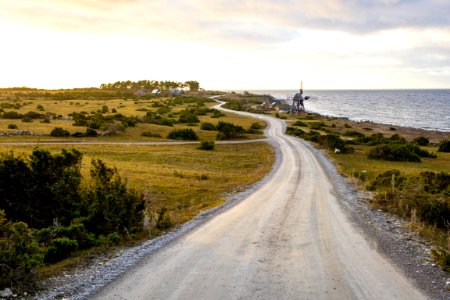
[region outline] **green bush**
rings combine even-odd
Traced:
[[[50,135],[54,137],[65,137],[70,136],[70,132],[60,127],[56,127],[51,131]]]
[[[450,140],[444,140],[439,143],[439,150],[437,151],[442,152],[450,152]]]
[[[346,131],[341,135],[345,136],[350,137],[365,138],[365,135],[362,133],[357,131],[351,130],[350,131]]]
[[[181,123],[196,123],[200,122],[195,111],[196,110],[189,110],[188,109],[181,111],[180,114],[178,121]]]
[[[304,122],[300,120],[296,121],[293,125],[293,126],[297,126],[306,127],[308,126],[307,123]]]
[[[420,148],[416,145],[410,144],[400,144],[394,143],[392,144],[387,144],[379,145],[369,151],[368,156],[369,159],[377,159],[391,161],[421,162],[420,157],[425,157],[434,158],[437,156],[427,151]]]
[[[429,139],[425,137],[421,136],[419,137],[414,139],[413,142],[414,143],[418,145],[419,146],[428,146],[429,144]]]
[[[216,109],[213,109],[212,111],[213,113],[211,117],[212,118],[219,118],[225,116],[225,114],[224,114],[220,111]]]
[[[41,249],[36,241],[33,240],[32,235],[32,231],[25,222],[11,222],[6,219],[6,216],[4,211],[0,209],[0,289],[7,287],[16,286],[27,283],[32,279],[33,274],[32,270],[43,263],[44,256]]]
[[[85,134],[86,137],[96,137],[98,135],[97,131],[91,128],[87,128]]]
[[[219,140],[224,140],[237,138],[242,137],[245,131],[242,126],[235,125],[231,123],[220,121],[217,125],[216,127],[219,132],[217,136],[218,141]]]
[[[257,123],[252,123],[250,127],[250,129],[257,130],[259,130],[263,128],[263,126],[261,124]]]
[[[333,134],[328,134],[326,135],[322,135],[319,139],[319,144],[330,150],[334,150],[337,149],[341,151],[339,152],[345,154],[349,153],[353,153],[353,148],[347,146],[345,142],[338,136]]]
[[[76,240],[70,239],[66,237],[56,238],[51,241],[49,246],[45,255],[45,262],[49,263],[53,263],[64,259],[70,256],[71,253],[78,249],[78,243]]]
[[[380,174],[366,187],[368,190],[373,191],[377,189],[388,188],[397,188],[402,187],[406,180],[405,176],[401,175],[400,171],[393,169]]]
[[[208,131],[214,131],[216,130],[216,126],[214,124],[207,122],[203,123],[202,123],[200,128],[203,130]]]
[[[171,131],[168,135],[167,138],[171,139],[180,140],[198,140],[198,136],[197,135],[191,128],[186,128],[188,129],[179,129]]]
[[[149,131],[144,131],[146,132],[142,132],[141,135],[142,136],[149,137],[153,137],[160,138],[161,136],[161,135],[157,133],[153,133]]]
[[[215,146],[215,142],[213,141],[202,141],[199,147],[198,148],[198,149],[203,150],[214,150]]]
[[[305,131],[301,129],[293,127],[288,127],[287,126],[286,131],[287,134],[299,137],[303,137],[305,135]]]
[[[8,124],[8,129],[18,129],[18,126],[15,124]]]

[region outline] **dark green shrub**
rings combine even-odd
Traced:
[[[191,128],[186,128],[188,129],[179,129],[171,131],[168,135],[167,138],[171,139],[180,140],[198,140],[198,136],[197,135]]]
[[[412,151],[409,145],[401,144],[386,144],[382,145],[379,145],[369,151],[368,156],[369,159],[377,159],[391,161],[398,161],[417,162],[421,162],[419,155]]]
[[[73,137],[84,137],[85,135],[86,134],[78,131],[76,132],[74,132],[70,135]]]
[[[207,122],[203,123],[202,123],[200,128],[203,130],[208,131],[214,131],[216,130],[216,126],[214,124]]]
[[[419,146],[428,146],[429,144],[429,139],[425,137],[421,136],[419,137],[414,139],[413,142],[414,143],[418,145]]]
[[[423,188],[424,191],[432,194],[436,194],[443,193],[448,196],[450,195],[450,174],[444,172],[436,173],[428,171],[420,173],[420,177]]]
[[[156,228],[160,230],[165,230],[170,229],[173,225],[173,224],[169,216],[167,216],[167,208],[163,207],[156,213],[158,214],[156,224]]]
[[[70,136],[70,132],[60,127],[56,127],[51,131],[50,135],[54,137],[65,137]]]
[[[286,130],[286,134],[287,134],[299,137],[303,137],[305,133],[306,132],[301,129],[293,127],[287,127]]]
[[[45,262],[52,263],[62,260],[70,256],[71,253],[78,249],[78,243],[76,240],[70,239],[66,237],[56,238],[51,241],[49,246],[45,255]]]
[[[393,169],[380,174],[366,187],[368,190],[373,191],[377,189],[390,188],[401,188],[404,183],[405,183],[406,179],[406,177],[401,174],[399,170]]]
[[[149,137],[153,137],[160,138],[161,136],[160,134],[149,132],[151,131],[144,131],[146,132],[142,132],[141,135],[142,136]]]
[[[326,134],[328,135],[324,135],[320,136],[319,140],[319,144],[330,150],[333,150],[338,149],[341,153],[345,154],[349,153],[353,153],[353,148],[347,146],[345,142],[338,136],[333,134]]]
[[[323,122],[319,121],[317,122],[310,122],[308,125],[311,129],[316,130],[321,130],[324,126],[325,124]]]
[[[297,126],[306,127],[308,126],[307,123],[304,122],[300,120],[296,121],[293,125],[293,126]]]
[[[8,129],[16,129],[19,127],[15,124],[9,124],[8,127]]]
[[[10,112],[5,112],[2,114],[2,118],[7,119],[21,119],[23,116],[20,114],[14,111],[8,111]]]
[[[111,232],[107,237],[107,239],[111,245],[118,245],[122,240],[122,236],[115,232]]]
[[[225,114],[224,114],[220,111],[216,109],[211,110],[213,111],[213,113],[211,117],[212,118],[219,118],[225,116]]]
[[[406,139],[400,135],[399,134],[395,134],[393,135],[389,138],[388,139],[387,141],[390,143],[396,143],[403,144],[407,143]]]
[[[97,131],[91,128],[87,128],[85,134],[86,137],[96,137],[98,135]]]
[[[257,123],[252,123],[250,127],[250,129],[257,130],[259,130],[263,128],[263,126],[261,124]]]
[[[200,121],[197,116],[197,115],[194,110],[184,110],[180,112],[180,115],[178,121],[181,123],[196,123],[200,122]]]
[[[357,131],[351,130],[353,131],[346,131],[341,135],[345,136],[350,137],[365,138],[365,135],[362,133]]]
[[[241,126],[235,125],[231,123],[220,121],[217,125],[216,127],[219,132],[217,136],[217,139],[221,140],[232,139],[242,137],[242,136],[245,131]]]
[[[43,106],[40,104],[38,105],[37,106],[37,110],[42,111],[44,111],[45,110]]]
[[[202,141],[199,147],[198,148],[198,149],[203,150],[214,150],[215,146],[215,142],[213,141]]]
[[[439,143],[439,150],[437,151],[442,152],[450,152],[450,140],[444,140]]]
[[[20,222],[12,223],[7,220],[4,211],[0,209],[0,289],[5,287],[16,286],[31,280],[33,274],[31,271],[36,267],[42,264],[44,256],[37,242],[32,239],[32,231],[25,222]]]
[[[92,184],[84,192],[83,203],[87,208],[87,215],[83,223],[88,231],[97,234],[108,234],[114,232],[123,234],[134,233],[142,230],[143,223],[144,203],[143,196],[135,191],[127,188],[126,184],[117,173],[117,170],[106,166],[101,160],[93,160],[90,172],[92,180]]]

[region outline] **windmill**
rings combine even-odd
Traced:
[[[292,99],[292,103],[290,111],[291,111],[291,114],[300,114],[304,112],[305,112],[304,101],[305,100],[307,100],[311,97],[307,96],[303,97],[303,81],[301,81],[301,85],[299,93],[296,93],[294,97]]]

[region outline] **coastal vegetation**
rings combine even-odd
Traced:
[[[336,162],[339,170],[362,189],[366,189],[372,193],[369,202],[374,208],[381,209],[398,215],[408,220],[411,228],[436,245],[433,251],[436,260],[444,270],[450,271],[450,155],[444,151],[447,144],[446,133],[441,134],[442,140],[437,139],[434,133],[420,132],[424,135],[418,136],[416,132],[412,134],[406,129],[399,128],[395,130],[379,127],[381,125],[353,122],[343,119],[325,117],[313,114],[306,114],[295,117],[292,121],[292,126],[287,128],[287,133],[312,142],[325,149],[330,157]],[[319,130],[317,124],[321,124]]]

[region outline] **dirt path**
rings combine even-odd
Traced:
[[[298,139],[284,135],[284,123],[280,120],[260,116],[270,125],[266,133],[279,152],[279,163],[271,178],[261,187],[241,202],[146,257],[136,266],[102,289],[95,297],[101,299],[326,299],[425,299],[424,295],[411,284],[394,266],[372,248],[356,227],[349,221],[338,202],[333,183],[320,159],[311,148]]]

